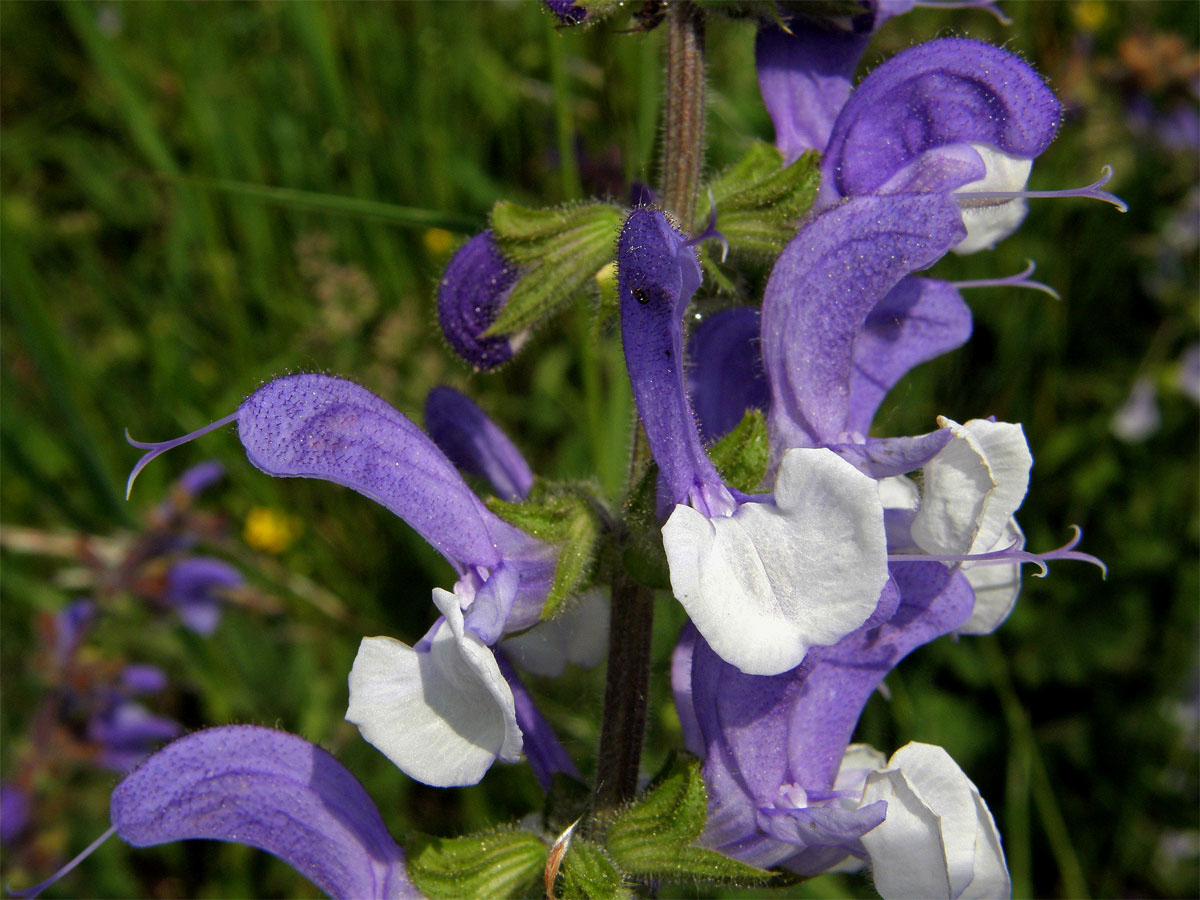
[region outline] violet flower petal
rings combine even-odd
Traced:
[[[242,574],[236,568],[220,559],[209,557],[192,557],[179,561],[168,570],[164,599],[177,610],[185,625],[201,635],[208,636],[214,632],[220,619],[220,596],[222,591],[240,586],[244,581]]]
[[[890,389],[913,367],[963,345],[970,336],[972,328],[971,310],[952,283],[927,278],[907,277],[881,299],[870,312],[854,342],[847,430],[866,434],[880,404]]]
[[[685,392],[682,314],[702,280],[694,249],[662,212],[640,206],[629,215],[619,236],[617,260],[622,340],[627,367],[638,411],[651,449],[674,503],[687,503],[697,491],[724,487],[705,451]]]
[[[512,502],[524,499],[533,485],[534,477],[525,459],[505,433],[474,403],[462,393],[448,386],[439,386],[432,389],[427,396],[425,406],[425,427],[430,437],[452,462],[462,471],[487,481],[501,499]]]
[[[702,440],[707,444],[715,442],[737,426],[749,409],[768,410],[769,396],[760,343],[760,310],[754,307],[737,307],[718,312],[702,320],[690,333],[688,343],[688,385]]]
[[[839,443],[849,424],[855,343],[869,314],[905,275],[934,263],[965,234],[958,205],[943,194],[852,198],[809,221],[783,251],[775,265],[764,293],[761,347],[771,391],[770,428],[775,459],[787,448]]]
[[[0,845],[11,845],[15,842],[27,825],[32,804],[29,791],[13,783],[6,782],[0,785]]]
[[[176,480],[176,486],[186,494],[189,498],[193,498],[213,485],[224,477],[225,469],[223,464],[215,460],[211,460],[194,465],[187,470]]]
[[[155,715],[135,701],[123,700],[89,720],[87,731],[88,740],[98,745],[97,761],[104,768],[117,772],[126,772],[147,757],[156,746],[181,734],[184,727],[174,720]]]
[[[496,519],[477,498],[445,455],[417,426],[377,396],[351,382],[315,373],[282,377],[263,386],[243,403],[237,414],[239,434],[251,462],[267,474],[282,477],[314,477],[344,485],[377,502],[402,518],[460,570],[470,565],[495,566],[501,561],[485,519]]]
[[[438,288],[437,301],[439,322],[446,339],[457,354],[477,369],[490,370],[509,360],[523,341],[523,335],[481,336],[497,318],[519,276],[519,270],[502,255],[491,231],[485,231],[472,238],[458,250],[446,268]]]
[[[836,120],[822,161],[823,189],[836,197],[872,193],[926,151],[953,143],[986,144],[1012,156],[1029,159],[1038,156],[1054,139],[1061,113],[1060,104],[1035,70],[1013,53],[981,42],[962,38],[946,38],[921,44],[903,51],[871,72],[852,94]]]
[[[168,683],[167,676],[160,667],[149,664],[129,664],[122,668],[120,675],[120,682],[123,689],[131,694],[148,693],[156,693],[165,689]]]
[[[888,478],[917,470],[935,457],[954,438],[950,428],[943,428],[921,436],[878,439],[869,438],[863,443],[837,444],[829,448],[862,472],[876,479]]]
[[[226,726],[198,732],[176,741],[154,755],[117,785],[111,800],[111,817],[120,837],[140,848],[183,839],[212,839],[248,844],[276,855],[334,898],[407,898],[420,896],[405,870],[403,852],[389,834],[371,798],[349,771],[322,749],[294,735],[255,726]]]
[[[756,61],[760,91],[775,128],[776,145],[789,165],[807,150],[824,150],[838,114],[850,95],[855,68],[871,36],[870,16],[861,16],[862,24],[850,31],[827,30],[806,24],[794,23],[790,34],[775,26],[760,26],[756,41]]]

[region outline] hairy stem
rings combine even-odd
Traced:
[[[689,0],[676,0],[668,5],[667,20],[669,26],[666,73],[666,102],[664,127],[663,202],[666,209],[687,229],[692,228],[703,165],[705,113],[704,19],[701,11]]]

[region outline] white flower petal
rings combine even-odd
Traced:
[[[1021,198],[999,199],[991,200],[961,200],[963,220],[968,236],[952,250],[957,253],[966,254],[989,248],[1014,232],[1027,214],[1027,202]],[[961,186],[955,193],[1019,192],[1024,191],[1032,166],[1032,159],[1011,156],[992,146],[974,143],[970,145],[982,157],[986,170],[985,177]]]
[[[786,671],[801,663],[809,646],[832,644],[862,624],[875,608],[888,577],[883,515],[876,483],[828,449],[790,449],[783,457],[775,484],[774,504],[743,503],[732,516],[709,519],[690,507],[678,505],[662,530],[674,593],[717,655],[747,674],[770,675]]]
[[[497,757],[512,761],[519,759],[523,739],[516,723],[514,700],[489,648],[473,633],[464,631],[462,613],[453,594],[437,589],[433,598],[446,619],[426,652],[419,652],[392,638],[364,637],[349,676],[350,703],[345,719],[358,726],[364,738],[414,779],[435,787],[477,784]]]
[[[954,438],[924,467],[921,504],[912,526],[912,538],[928,553],[950,555],[985,552],[997,543],[1027,491],[1032,460],[1021,425],[974,419],[963,425],[939,416],[938,426],[951,429]]]
[[[973,589],[975,601],[971,616],[957,631],[961,634],[989,634],[1006,620],[1015,605],[1021,587],[1021,567],[1019,563],[985,564],[964,563],[961,570]],[[1024,546],[1024,537],[1015,519],[1011,519],[997,543],[987,552],[1002,550],[1012,546],[1021,550]]]
[[[887,768],[868,775],[861,806],[883,799],[889,803],[886,820],[861,838],[870,858],[876,887],[884,898],[977,898],[1008,897],[1011,887],[994,821],[975,787],[943,748],[912,742],[893,754]]]
[[[587,668],[593,668],[603,660],[607,651],[609,623],[609,600],[604,590],[595,589],[584,592],[575,599],[558,615],[504,641],[502,646],[516,664],[525,671],[545,677],[557,677],[563,673],[568,662]]]

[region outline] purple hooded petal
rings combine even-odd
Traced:
[[[584,23],[588,15],[588,9],[569,0],[543,0],[545,6],[558,20],[563,25],[576,25]]]
[[[87,629],[98,613],[95,604],[91,599],[82,598],[72,602],[55,614],[54,653],[56,660],[60,666],[73,654]]]
[[[220,596],[223,591],[240,586],[245,581],[240,572],[229,564],[219,559],[208,557],[191,557],[176,563],[168,572],[164,599],[177,610],[184,623],[195,632],[207,636],[214,632],[220,619]]]
[[[972,333],[972,319],[970,309],[953,283],[925,278],[911,277],[904,279],[871,309],[854,345],[847,429],[866,434],[879,405],[892,387],[913,367],[963,345]]]
[[[695,252],[663,212],[642,207],[634,210],[627,219],[619,237],[617,263],[623,349],[637,407],[655,460],[674,503],[685,503],[697,491],[723,483],[706,454],[685,392],[682,319],[683,312],[702,280]]]
[[[225,468],[219,461],[211,460],[193,466],[185,471],[176,481],[176,486],[190,498],[195,497],[222,479],[225,473]]]
[[[168,683],[167,677],[164,671],[157,666],[146,664],[132,664],[124,666],[120,674],[121,688],[131,694],[157,693],[165,689]]]
[[[478,499],[446,456],[417,426],[377,396],[351,382],[317,374],[287,376],[266,384],[244,402],[237,412],[239,434],[251,462],[267,474],[283,477],[314,477],[344,485],[381,504],[402,518],[461,571],[472,565],[495,566],[501,560],[485,521],[495,518]]]
[[[259,848],[278,856],[334,898],[403,898],[420,896],[406,874],[403,852],[388,833],[371,798],[343,766],[319,747],[287,733],[251,726],[230,726],[205,730],[182,738],[150,758],[116,787],[111,800],[111,817],[119,835],[133,846],[143,847],[185,839],[210,839],[238,842]]]
[[[703,441],[712,444],[737,426],[749,409],[768,410],[769,395],[760,345],[760,311],[753,307],[738,307],[721,311],[702,320],[691,332],[688,343],[688,381],[692,402]]]
[[[872,16],[856,17],[854,30],[843,31],[829,30],[806,24],[794,23],[790,34],[775,26],[764,26],[759,29],[756,42],[756,60],[760,91],[775,128],[777,146],[789,165],[807,150],[824,150],[835,120],[850,94],[856,65],[871,36]]]
[[[147,757],[156,746],[181,734],[184,728],[177,722],[164,717],[156,716],[136,702],[125,700],[117,703],[103,713],[92,718],[87,729],[88,739],[99,747],[98,763],[103,767],[118,772],[126,772]]]
[[[497,649],[495,658],[501,672],[513,693],[517,723],[523,736],[523,752],[539,783],[544,790],[549,791],[554,773],[561,772],[578,779],[582,777],[549,724],[537,708],[532,697],[504,653]]]
[[[776,821],[772,836],[762,831],[761,810],[776,808],[781,786],[797,785],[814,797],[829,792],[862,708],[883,677],[911,650],[959,627],[969,617],[974,597],[964,576],[934,562],[893,565],[893,580],[884,592],[893,596],[880,606],[887,610],[833,646],[812,648],[799,668],[777,676],[747,676],[720,659],[698,635],[691,635],[691,694],[676,692],[688,706],[680,719],[693,718],[706,746],[704,773],[710,796],[710,818],[703,843],[760,866],[779,863],[808,870],[815,858],[796,854],[797,844],[779,838],[788,826]],[[855,851],[844,845],[841,854]]]
[[[0,785],[0,844],[9,845],[15,842],[28,823],[31,806],[31,800],[28,790],[7,782]]]
[[[966,235],[958,205],[945,194],[855,197],[810,220],[787,246],[776,262],[765,291],[762,316],[762,351],[771,390],[770,426],[773,450],[838,443],[849,425],[855,343],[869,314],[903,277],[936,261]]]
[[[822,162],[822,193],[832,197],[850,196],[875,192],[926,151],[957,143],[987,144],[1015,157],[1033,159],[1049,145],[1055,135],[1061,113],[1060,104],[1035,70],[1014,54],[982,42],[960,38],[947,38],[921,44],[900,53],[870,73],[854,91],[836,120]],[[965,183],[941,185],[946,191]]]
[[[512,502],[524,499],[532,486],[534,477],[524,457],[507,436],[481,409],[462,393],[450,387],[438,385],[427,394],[425,409],[425,427],[431,438],[452,462],[462,471],[488,481],[500,498]]]
[[[921,468],[949,443],[953,436],[951,429],[945,428],[920,436],[879,439],[868,438],[865,443],[855,443],[831,445],[830,449],[872,478],[879,479],[905,474]]]
[[[439,321],[446,339],[457,354],[477,369],[490,370],[509,360],[521,342],[515,335],[482,336],[498,316],[519,276],[519,270],[502,255],[491,231],[485,231],[472,238],[458,250],[448,265],[439,284],[437,299]]]

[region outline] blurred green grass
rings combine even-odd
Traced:
[[[301,518],[301,534],[272,567],[251,576],[285,603],[283,616],[231,611],[214,638],[203,642],[127,603],[116,606],[95,639],[104,654],[164,665],[174,682],[174,711],[191,728],[234,721],[279,725],[328,746],[366,783],[392,829],[452,833],[523,815],[541,801],[527,770],[500,766],[478,788],[440,792],[410,783],[344,723],[345,676],[362,633],[417,639],[431,621],[426,589],[446,582],[446,566],[389,514],[332,485],[262,478],[226,430],[150,466],[126,505],[120,487],[135,456],[121,432],[153,440],[189,431],[229,412],[262,381],[289,371],[321,370],[354,378],[418,420],[425,392],[440,381],[464,388],[501,422],[547,478],[596,477],[614,495],[623,474],[630,408],[615,333],[584,305],[545,326],[516,361],[494,376],[474,375],[450,356],[437,332],[431,296],[448,256],[500,197],[542,205],[594,194],[623,198],[632,179],[654,181],[660,83],[658,38],[594,30],[558,33],[536,3],[264,4],[0,4],[0,288],[0,494],[5,525],[108,534],[130,528],[186,465],[213,456],[229,465],[227,483],[206,502],[240,525],[255,506]],[[1178,100],[1179,84],[1138,69],[1127,42],[1172,35],[1195,58],[1195,4],[1005,3],[1016,24],[1006,30],[984,13],[919,10],[886,26],[870,49],[867,67],[916,40],[956,32],[1005,43],[1038,65],[1068,105],[1062,135],[1034,168],[1034,189],[1085,185],[1110,161],[1129,214],[1078,201],[1035,201],[1025,227],[994,252],[939,263],[938,274],[965,279],[1010,275],[1031,258],[1064,299],[998,288],[971,292],[977,331],[968,347],[915,371],[885,403],[881,426],[893,434],[927,431],[937,414],[1023,421],[1037,462],[1021,519],[1033,548],[1057,547],[1075,522],[1111,574],[1059,563],[1046,581],[1029,578],[1014,616],[994,637],[928,646],[889,679],[893,701],[872,700],[860,735],[888,752],[911,738],[944,744],[979,785],[1002,826],[1017,896],[1191,896],[1197,884],[1197,452],[1197,407],[1171,387],[1171,362],[1198,334],[1196,248],[1168,240],[1173,221],[1196,226],[1196,153],[1167,147],[1130,114],[1139,101],[1161,109]],[[314,890],[279,862],[237,847],[192,844],[139,852],[111,843],[50,896],[313,896]],[[5,550],[0,588],[0,746],[6,778],[19,756],[42,684],[34,670],[34,611],[58,608],[73,596],[58,562]],[[710,28],[710,170],[731,163],[753,137],[772,137],[754,80],[752,26],[727,23]],[[66,859],[105,827],[111,777],[79,768],[37,786],[38,860]],[[586,772],[595,744],[601,679],[597,672],[534,686]],[[663,676],[682,611],[664,599],[656,628],[657,679],[647,772],[679,741]],[[1162,429],[1139,445],[1117,442],[1108,425],[1139,373],[1161,384]],[[284,583],[287,570],[333,593],[349,612],[333,619]],[[823,878],[793,891],[797,896],[871,895],[862,880]],[[5,862],[5,884],[45,875]],[[1150,70],[1169,68],[1159,47]]]

